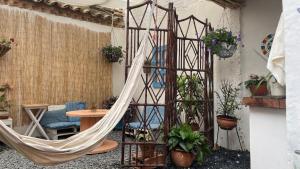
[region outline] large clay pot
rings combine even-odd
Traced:
[[[250,86],[250,89],[252,96],[266,96],[268,94],[268,90],[267,85],[268,84],[264,83],[262,84],[258,87],[255,85]]]
[[[217,115],[217,122],[220,128],[226,130],[231,130],[237,126],[237,118],[232,117],[223,115],[219,115],[218,117]]]
[[[154,156],[155,148],[155,144],[143,144],[145,145],[141,145],[139,146],[141,150],[141,154],[143,159],[152,157]]]
[[[177,167],[181,167],[186,168],[191,166],[195,158],[195,155],[192,153],[185,152],[181,150],[173,150],[171,153],[171,157],[173,162],[174,162]]]

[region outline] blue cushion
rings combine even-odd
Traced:
[[[84,102],[69,102],[67,103],[66,104],[66,108],[67,112],[70,111],[81,110],[86,109],[86,103]],[[76,122],[80,121],[80,118],[78,117],[68,117],[70,122]]]
[[[164,106],[156,106],[158,107],[152,106],[148,106],[147,105],[146,110],[147,126],[148,124],[147,128],[155,129],[159,128],[161,122],[163,122],[164,116]],[[142,129],[143,127],[142,121],[145,121],[140,118],[144,118],[144,114],[145,113],[141,112],[141,117],[137,117],[139,118],[139,121],[137,122],[133,122],[129,123],[129,127],[136,129]]]
[[[44,126],[45,126],[51,123],[62,122],[68,122],[68,117],[66,115],[66,109],[61,109],[57,110],[49,111],[45,112],[45,113],[40,122],[41,125]]]
[[[45,126],[44,126],[45,128],[56,129],[63,129],[68,128],[73,126],[78,127],[80,126],[80,122],[55,122],[57,123],[52,123],[48,124]]]

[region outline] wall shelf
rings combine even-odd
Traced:
[[[252,97],[244,97],[242,101],[242,105],[243,104],[247,106],[265,107],[267,108],[284,109],[286,108],[286,101],[285,96],[279,96],[281,97],[273,96],[254,96]]]

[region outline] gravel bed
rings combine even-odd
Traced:
[[[195,163],[193,165],[190,169],[250,169],[250,153],[246,151],[241,151],[227,150],[222,148],[219,150],[211,152],[213,153],[209,156],[208,156],[204,163],[200,166]],[[176,169],[176,167],[175,167],[170,164],[169,164],[167,168],[170,169]]]
[[[95,155],[87,155],[75,160],[59,165],[50,167],[38,166],[15,151],[3,145],[0,145],[0,169],[95,169],[93,168],[102,169],[120,169],[120,162],[121,150],[120,146],[115,150],[107,153]],[[248,152],[233,151],[231,150],[221,149],[214,152],[208,157],[203,165],[199,166],[195,164],[189,169],[250,169],[250,153]],[[120,142],[121,138],[121,132],[112,132],[109,137],[119,142]],[[167,169],[177,169],[169,163]]]

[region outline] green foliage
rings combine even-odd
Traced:
[[[213,54],[217,54],[221,51],[223,47],[222,48],[222,43],[226,43],[228,46],[231,45],[237,45],[237,36],[233,36],[232,32],[231,31],[227,31],[226,28],[222,28],[214,31],[209,32],[207,35],[202,38],[203,41],[207,48],[211,49],[211,50]]]
[[[239,91],[240,89],[236,87],[233,87],[233,84],[228,81],[222,81],[221,83],[221,87],[220,89],[221,93],[216,92],[217,97],[219,101],[217,111],[218,114],[232,117],[236,117],[235,112],[235,111],[240,109],[240,104],[237,100],[238,94],[239,96]]]
[[[185,152],[192,153],[197,156],[196,157],[197,162],[201,164],[204,160],[205,157],[210,153],[210,149],[207,140],[203,134],[199,132],[195,131],[193,131],[190,125],[186,124],[182,124],[178,127],[173,127],[170,132],[168,142],[169,150],[174,150],[178,149],[183,151]]]
[[[191,123],[196,117],[200,121],[201,118],[200,113],[202,113],[203,109],[203,105],[201,101],[202,100],[203,100],[204,93],[204,89],[203,84],[200,78],[200,77],[195,74],[194,74],[190,76],[186,75],[182,75],[177,77],[177,85],[179,94],[182,98],[182,106],[179,106],[179,110],[177,111],[182,112],[183,110],[186,114],[187,120],[187,122]]]
[[[141,133],[137,135],[136,134],[136,139],[140,141],[144,141],[148,142],[153,140],[153,137],[150,131],[149,130],[146,134],[142,133]]]
[[[10,48],[12,44],[14,41],[15,40],[11,38],[10,40],[9,40],[2,38],[0,40],[0,45],[6,46],[6,47]]]
[[[107,46],[103,48],[102,47],[102,52],[103,54],[109,62],[117,62],[121,63],[123,59],[123,54],[122,47],[120,46],[116,47],[116,46],[109,45]]]
[[[256,75],[252,74],[254,75],[250,75],[250,79],[244,82],[245,87],[248,89],[252,86],[256,86],[257,88],[261,85],[263,84],[267,84],[267,83],[270,79],[273,76],[269,76],[269,75],[265,77],[264,76],[260,76]]]

